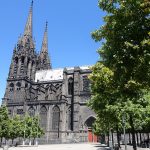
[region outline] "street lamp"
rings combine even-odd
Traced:
[[[39,109],[37,108],[38,113],[37,111],[38,116],[36,117],[38,117],[37,120],[38,118],[37,122],[38,120],[37,125],[37,135],[35,143],[36,146],[38,146],[38,133],[39,121]],[[40,104],[39,105],[40,107]]]
[[[23,147],[25,144],[25,134],[26,126],[26,122],[25,120],[24,131],[24,136],[23,143]]]
[[[30,136],[29,141],[29,146],[33,145],[32,144],[31,137],[32,139],[32,129],[33,117],[31,115],[31,128],[29,138]]]

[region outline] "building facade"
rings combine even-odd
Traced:
[[[95,116],[94,112],[89,109],[86,104],[90,97],[91,96],[89,88],[90,84],[88,76],[91,72],[88,66],[82,67],[75,67],[56,69],[52,69],[51,62],[48,53],[48,34],[47,23],[45,28],[41,51],[40,51],[39,55],[35,50],[35,44],[33,39],[32,30],[32,22],[33,2],[32,4],[29,13],[24,32],[22,36],[19,39],[14,49],[8,76],[5,94],[3,100],[3,104],[6,104],[8,108],[9,114],[11,117],[15,114],[23,115],[27,112],[30,116],[36,115],[40,115],[40,126],[44,129],[45,133],[43,137],[39,139],[40,143],[57,143],[80,142],[88,142],[88,134],[92,133],[88,131],[92,124],[94,120]]]

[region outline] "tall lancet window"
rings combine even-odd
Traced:
[[[13,100],[14,98],[14,84],[12,83],[10,83],[9,88],[9,100]]]
[[[46,131],[47,125],[47,110],[45,106],[42,106],[40,110],[40,124],[42,128]]]
[[[73,94],[73,78],[71,76],[68,80],[68,94],[71,95]]]
[[[52,129],[55,130],[59,130],[60,116],[60,110],[58,106],[55,106],[53,109],[52,123]]]
[[[88,92],[90,91],[90,81],[87,76],[83,76],[83,91]]]
[[[18,67],[18,57],[15,57],[14,64],[14,75],[18,74],[17,73]]]

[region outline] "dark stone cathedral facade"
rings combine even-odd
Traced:
[[[41,138],[39,140],[40,143],[57,143],[80,142],[88,142],[88,131],[96,115],[87,107],[86,103],[90,98],[91,94],[89,88],[90,84],[88,76],[91,72],[88,66],[75,67],[56,69],[52,69],[51,62],[48,53],[48,34],[47,23],[45,28],[41,51],[40,51],[39,55],[35,50],[35,44],[33,39],[32,30],[32,20],[33,2],[32,4],[29,13],[24,32],[22,36],[19,39],[14,49],[8,76],[5,94],[2,103],[8,107],[9,115],[12,116],[16,114],[23,116],[27,111],[30,116],[36,115],[40,115],[40,126],[45,130],[45,135]]]

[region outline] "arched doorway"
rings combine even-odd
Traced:
[[[92,126],[96,119],[94,118],[96,117],[90,116],[85,122],[85,126],[87,126],[88,130],[88,142],[97,142],[98,140],[98,139],[97,135],[94,134],[92,130]]]

